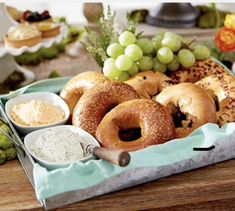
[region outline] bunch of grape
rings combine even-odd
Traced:
[[[110,44],[107,49],[107,53],[110,58],[106,59],[104,62],[103,71],[104,75],[111,79],[120,81],[124,81],[128,79],[132,75],[136,74],[140,71],[151,70],[153,67],[153,59],[149,56],[154,51],[154,47],[152,41],[147,39],[141,39],[137,40],[135,35],[131,32],[125,31],[120,34],[118,40],[120,42]]]
[[[191,39],[189,42],[185,42],[181,36],[177,34],[170,32],[165,32],[165,33],[158,35],[153,38],[153,43],[155,47],[156,51],[156,56],[154,59],[154,69],[160,72],[166,72],[167,70],[171,71],[175,71],[179,69],[180,65],[186,68],[190,68],[191,67],[195,64],[196,60],[202,60],[206,59],[210,57],[210,51],[206,46],[202,45],[196,44]]]
[[[178,70],[181,65],[186,68],[188,68],[194,65],[196,60],[202,60],[206,59],[210,57],[210,50],[206,46],[195,44],[191,41],[187,43],[185,43],[180,35],[170,32],[166,32],[155,36],[152,40],[145,38],[137,39],[133,33],[129,31],[125,31],[120,34],[118,39],[118,43],[113,43],[108,46],[107,51],[108,58],[104,61],[103,71],[104,75],[111,79],[121,81],[125,81],[131,76],[141,71],[152,70],[162,72]]]

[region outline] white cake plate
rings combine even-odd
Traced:
[[[18,56],[24,53],[25,52],[30,52],[32,53],[37,51],[41,48],[47,48],[51,47],[54,43],[59,43],[63,40],[62,39],[66,37],[68,32],[67,27],[65,24],[59,24],[61,25],[60,30],[60,34],[52,38],[43,39],[43,41],[32,47],[22,46],[24,47],[19,48],[15,48],[5,45],[5,44],[2,40],[0,43],[0,57],[2,57],[8,54],[15,56]],[[2,28],[0,25],[0,32]],[[1,10],[0,12],[1,14]]]
[[[6,7],[4,3],[0,3],[0,18],[1,22],[0,27],[0,83],[3,81],[11,74],[16,70],[17,70],[24,73],[26,79],[23,83],[22,85],[26,85],[34,81],[35,77],[34,73],[21,66],[20,66],[16,63],[14,57],[12,56],[18,56],[24,53],[25,52],[30,52],[32,53],[37,51],[41,48],[47,48],[51,47],[54,43],[58,43],[57,44],[61,42],[63,38],[67,37],[68,31],[67,27],[65,24],[61,24],[60,30],[60,34],[52,38],[44,39],[43,40],[43,41],[36,45],[32,47],[26,47],[26,46],[19,48],[13,48],[6,45],[5,45],[4,41],[4,37],[10,27],[18,25],[18,23],[11,18],[7,11]]]

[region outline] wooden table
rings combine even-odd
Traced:
[[[192,171],[172,176],[157,181],[151,182],[124,190],[87,200],[59,209],[57,210],[89,210],[93,211],[102,210],[153,210],[217,210],[219,211],[226,210],[230,211],[235,210],[235,159],[218,164]],[[18,161],[14,160],[15,161],[8,162],[0,167],[0,210],[43,210],[40,204],[36,199],[34,191]]]

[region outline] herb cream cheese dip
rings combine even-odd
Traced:
[[[82,141],[81,138],[78,133],[76,133],[66,128],[51,128],[45,133],[40,136],[39,137],[30,147],[31,150],[33,154],[34,154],[39,158],[46,161],[53,162],[61,163],[64,162],[71,162],[79,160],[83,158],[84,156],[83,150],[80,143]]]
[[[31,101],[24,103],[14,105],[11,111],[11,116],[14,121],[18,124],[24,126],[41,126],[45,125],[52,124],[59,122],[65,118],[65,112],[59,107],[47,102],[44,102],[40,100],[31,100]]]

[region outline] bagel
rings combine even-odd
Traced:
[[[156,95],[166,87],[172,85],[173,83],[173,81],[168,77],[164,74],[159,72],[151,71],[146,71],[138,73],[125,82],[126,83],[132,86],[142,98],[145,98],[150,99],[154,96]]]
[[[212,97],[213,99],[218,101],[218,103],[219,103],[226,98],[229,97],[235,98],[235,77],[227,73],[220,73],[222,74],[208,76],[199,81],[195,83],[203,88],[208,91],[208,92]]]
[[[219,124],[221,126],[225,124],[226,123],[235,122],[235,98],[227,97],[227,98],[221,101],[220,106],[220,110],[216,113],[217,119],[217,124]]]
[[[163,106],[161,104],[149,99],[137,99],[125,102],[120,104],[110,111],[103,119],[99,125],[96,132],[96,136],[98,140],[104,147],[112,149],[117,149],[129,151],[133,151],[141,149],[151,145],[160,144],[164,143],[170,140],[175,138],[175,128],[173,120],[168,110]],[[126,132],[131,129],[133,130],[140,129],[139,137],[134,137],[134,140],[123,140],[120,136],[121,132]]]
[[[154,98],[160,103],[164,105],[168,108],[170,112],[173,117],[176,127],[176,134],[178,138],[184,137],[188,135],[197,128],[206,123],[212,123],[216,122],[216,108],[213,100],[206,91],[202,88],[194,84],[190,83],[183,83],[175,85],[166,88],[158,95]]]
[[[128,84],[116,82],[107,81],[97,85],[86,91],[82,96],[78,102],[74,110],[72,120],[73,125],[81,128],[85,130],[91,134],[91,135],[95,136],[96,130],[99,124],[107,112],[108,112],[113,108],[122,102],[130,100],[139,98],[139,96],[135,90],[130,86]]]
[[[97,84],[102,83],[108,80],[102,73],[94,71],[87,71],[89,72],[84,72],[77,75],[67,82],[64,87],[61,91],[60,93],[60,97],[65,100],[66,104],[67,103],[70,110],[71,115],[72,114],[75,106],[76,106],[76,104],[85,91]]]
[[[174,83],[178,83],[189,82],[194,83],[198,81],[207,76],[212,75],[218,75],[216,74],[227,72],[225,68],[216,62],[211,59],[207,59],[207,60],[196,61],[195,65],[190,68],[186,69],[181,69],[170,73],[169,77],[173,80]]]
[[[217,123],[221,126],[226,123],[229,122],[235,122],[235,108],[234,104],[235,98],[235,77],[232,76],[227,73],[222,73],[222,74],[208,76],[208,77],[204,78],[196,83],[198,85],[205,89],[211,96],[214,100],[217,106]]]

